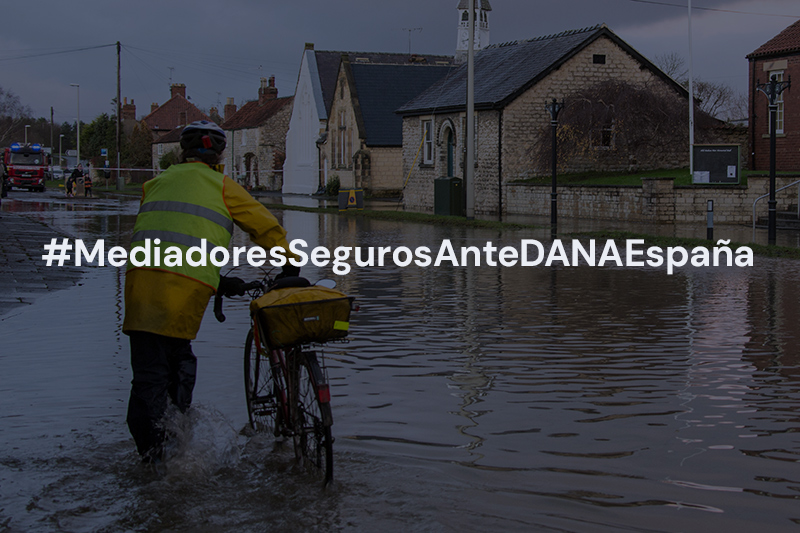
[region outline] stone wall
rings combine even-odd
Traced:
[[[324,159],[328,169],[327,174],[329,178],[338,177],[342,189],[360,188],[364,186],[359,174],[354,170],[354,156],[361,148],[361,138],[365,137],[365,132],[360,132],[356,113],[353,107],[352,89],[349,82],[345,60],[340,65],[333,101],[328,122],[328,133],[324,147],[325,155]]]
[[[434,204],[434,179],[447,176],[447,131],[453,129],[455,143],[454,152],[453,177],[465,178],[465,147],[466,113],[454,113],[409,117],[403,120],[403,146],[402,159],[404,180],[409,175],[409,179],[403,194],[406,210],[419,211],[432,211]],[[476,133],[475,180],[476,214],[486,214],[497,213],[501,205],[501,186],[498,173],[500,148],[498,141],[501,116],[501,111],[482,111],[476,113],[475,125]],[[425,164],[420,147],[422,136],[422,121],[433,120],[434,159],[432,164]]]
[[[222,158],[225,163],[225,172],[244,186],[273,191],[280,191],[282,187],[282,169],[286,146],[286,139],[292,108],[291,100],[258,127],[227,131],[228,142]]]
[[[539,168],[535,165],[534,154],[539,142],[550,142],[549,131],[543,140],[540,133],[550,124],[551,118],[545,107],[545,103],[553,98],[562,99],[580,90],[610,79],[624,80],[629,83],[647,85],[677,94],[649,70],[642,68],[640,63],[607,37],[603,37],[593,42],[507,106],[503,116],[503,181],[524,179],[549,173],[549,168]],[[605,64],[594,64],[595,54],[605,56]]]
[[[370,168],[369,176],[364,184],[365,192],[371,196],[386,196],[398,194],[402,188],[405,177],[403,174],[402,155],[402,147],[369,148]]]
[[[708,199],[714,201],[714,223],[727,224],[752,224],[753,202],[760,196],[768,193],[769,181],[768,177],[749,177],[747,186],[694,186],[674,187],[674,178],[643,178],[643,186],[563,186],[558,188],[558,217],[667,223],[682,222],[705,223]],[[549,216],[551,185],[534,185],[511,183],[506,186],[506,214],[517,214]],[[798,188],[794,186],[776,194],[778,212],[798,203]],[[780,188],[800,178],[800,176],[777,177],[776,188]],[[757,205],[756,218],[767,214],[767,199],[762,199]]]

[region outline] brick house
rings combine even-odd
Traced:
[[[154,140],[170,132],[177,127],[185,125],[198,120],[207,120],[212,121],[210,117],[201,111],[186,98],[186,86],[182,84],[172,84],[170,88],[170,99],[160,106],[155,103],[151,104],[151,112],[142,119],[153,133]]]
[[[246,187],[280,192],[283,184],[283,170],[286,146],[286,138],[294,97],[279,98],[274,76],[268,79],[261,77],[261,85],[258,91],[258,100],[248,102],[236,111],[230,98],[224,110],[225,118],[221,126],[227,133],[227,146],[223,156],[227,173]]]
[[[324,146],[330,114],[340,69],[342,54],[347,54],[352,63],[365,64],[406,65],[413,62],[431,65],[443,63],[452,64],[453,58],[449,56],[416,55],[389,53],[327,51],[315,50],[313,43],[306,43],[302,57],[288,131],[286,137],[286,159],[284,167],[284,193],[312,194],[324,187],[328,180]]]
[[[385,196],[398,194],[403,187],[402,140],[402,118],[393,111],[419,94],[453,70],[449,60],[440,61],[447,64],[430,64],[423,59],[403,64],[376,64],[365,62],[351,62],[348,54],[343,53],[327,126],[327,135],[324,144],[324,160],[329,176],[338,176],[341,188],[363,188],[367,196]]]
[[[561,99],[609,80],[620,80],[646,87],[666,98],[688,100],[688,92],[604,25],[521,41],[491,45],[475,54],[475,104],[476,120],[475,187],[476,213],[506,213],[505,199],[507,183],[549,173],[549,168],[537,167],[530,149],[544,141],[543,134],[552,120],[544,105],[553,98]],[[433,209],[434,179],[443,176],[464,177],[466,114],[466,91],[467,65],[461,65],[456,71],[398,110],[403,117],[403,174],[411,173],[403,195],[406,209],[428,211]],[[688,166],[688,145],[661,146],[651,154],[653,161],[670,162],[672,167]],[[613,130],[609,132],[600,139],[613,139]]]
[[[779,81],[788,81],[793,74],[795,80],[800,80],[800,20],[785,29],[746,57],[749,61],[749,91],[750,141],[752,148],[750,167],[756,170],[769,170],[769,153],[770,147],[768,98],[756,89],[757,83],[765,84],[775,75]],[[779,97],[776,121],[776,169],[780,171],[800,169],[800,90],[794,86],[783,92]]]

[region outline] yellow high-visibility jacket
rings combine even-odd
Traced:
[[[142,245],[145,239],[161,238],[161,247],[176,246],[182,250],[199,243],[200,238],[207,238],[209,250],[215,246],[228,247],[233,222],[250,235],[251,241],[267,250],[278,245],[287,251],[287,257],[291,257],[285,231],[272,214],[237,183],[200,162],[191,162],[172,166],[159,176],[145,183],[140,211],[134,230],[131,246]],[[122,332],[144,331],[177,338],[195,339],[210,297],[214,294],[219,278],[219,269],[209,262],[207,267],[132,267],[130,262],[125,281],[125,314]]]

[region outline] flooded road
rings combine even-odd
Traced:
[[[753,268],[682,268],[669,277],[665,269],[604,267],[358,268],[338,280],[340,289],[357,297],[361,310],[352,317],[350,343],[330,346],[325,353],[333,393],[335,486],[324,492],[293,467],[293,453],[247,431],[242,378],[242,349],[248,325],[247,301],[226,303],[227,322],[218,324],[209,309],[194,349],[199,359],[195,406],[188,418],[171,421],[186,435],[177,456],[162,476],[140,466],[124,421],[130,376],[127,337],[122,334],[121,271],[89,266],[76,286],[47,293],[0,316],[0,531],[667,531],[789,531],[800,526],[800,346],[800,262],[757,258]],[[516,244],[522,237],[546,240],[549,230],[495,231],[410,224],[287,211],[279,214],[291,238],[303,238],[312,246],[437,246],[445,238],[455,245]],[[105,198],[90,205],[16,192],[1,209],[48,223],[76,237],[126,243],[138,203]],[[334,277],[330,270],[308,266],[302,272],[309,278]]]

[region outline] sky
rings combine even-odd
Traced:
[[[56,123],[75,121],[79,104],[81,122],[89,122],[102,112],[113,113],[112,99],[116,96],[116,41],[121,43],[121,95],[137,105],[137,119],[149,113],[151,103],[163,104],[169,97],[169,83],[185,83],[190,100],[203,110],[223,105],[229,96],[238,105],[257,98],[260,77],[275,76],[280,97],[294,94],[304,43],[314,43],[316,50],[407,52],[418,53],[452,55],[456,46],[459,0],[296,0],[292,2],[269,0],[74,0],[38,0],[33,8],[31,2],[6,3],[3,12],[3,31],[0,35],[0,87],[18,95],[37,117],[49,117],[52,106]],[[493,9],[489,15],[491,44],[541,36],[606,23],[610,29],[649,59],[675,52],[688,60],[689,41],[687,0],[490,0]],[[695,78],[728,84],[738,92],[747,93],[747,55],[800,18],[800,3],[796,0],[692,0],[692,64]]]

